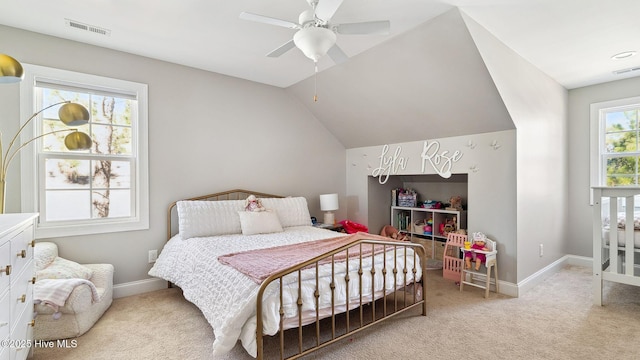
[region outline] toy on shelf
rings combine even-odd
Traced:
[[[454,218],[447,218],[444,223],[440,223],[439,230],[439,231],[441,235],[446,237],[451,232],[455,232],[457,229],[457,221],[456,217],[452,217]]]
[[[462,199],[461,196],[454,196],[450,198],[449,202],[450,202],[449,206],[446,207],[446,210],[452,210],[459,211],[463,211],[462,203]]]
[[[480,270],[480,265],[486,261],[486,256],[484,252],[489,250],[486,246],[486,235],[480,232],[474,232],[473,235],[473,243],[470,247],[470,251],[465,251],[464,258],[465,256],[465,269],[471,269],[472,264],[471,264],[475,257],[475,270]],[[465,247],[466,250],[466,244]]]

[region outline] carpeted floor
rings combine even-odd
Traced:
[[[418,310],[403,314],[309,355],[305,359],[464,359],[640,359],[640,287],[606,283],[605,307],[592,306],[590,269],[568,266],[519,298],[512,298],[492,293],[489,299],[485,299],[483,290],[470,287],[461,293],[453,282],[442,279],[440,271],[428,271],[426,276],[428,315],[423,318]],[[33,355],[35,360],[137,359],[211,359],[212,329],[195,306],[184,300],[177,288],[158,291],[115,300],[112,306],[98,323],[86,334],[76,339],[75,347],[36,348]],[[239,344],[223,359],[251,359]],[[267,348],[268,358],[274,358],[273,349]]]

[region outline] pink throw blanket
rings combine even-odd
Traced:
[[[249,277],[255,282],[260,284],[271,275],[343,246],[361,240],[397,241],[387,237],[359,232],[351,235],[301,243],[247,251],[223,255],[217,258],[221,263],[231,266]],[[369,256],[372,251],[372,246],[367,245],[362,247],[362,256]],[[346,252],[340,252],[333,257],[337,261],[346,260]],[[349,251],[349,257],[360,256],[360,251],[356,248]],[[375,252],[384,251],[382,246],[377,246]],[[330,262],[329,258],[321,263]]]

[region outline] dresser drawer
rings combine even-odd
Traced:
[[[25,312],[33,313],[32,309],[33,307],[33,291],[32,276],[33,262],[29,262],[24,272],[13,282],[10,294],[10,307],[12,322],[12,329],[16,328],[19,316],[24,313],[27,308],[29,309]]]
[[[0,297],[5,289],[9,288],[10,280],[11,276],[7,273],[7,269],[10,273],[12,272],[11,261],[11,256],[10,243],[6,242],[0,246]]]
[[[9,292],[5,292],[5,295],[0,298],[0,340],[8,338],[10,333],[11,323],[10,300],[10,296]],[[0,346],[0,352],[2,349]]]
[[[27,264],[33,257],[33,225],[29,225],[10,238],[12,270],[12,274],[17,275],[21,272],[25,264]],[[15,281],[13,277],[11,281]]]
[[[11,360],[24,360],[28,356],[33,344],[33,311],[29,310],[24,312],[17,322],[16,326],[13,331],[11,336],[13,340],[18,340],[15,342],[21,346],[11,348]]]
[[[23,271],[20,275],[15,277],[16,280],[12,281],[12,285],[10,293],[11,303],[11,311],[13,322],[12,327],[16,326],[15,322],[20,315],[24,312],[26,308],[29,308],[27,312],[32,313],[33,303],[33,267],[34,269],[33,261],[29,261],[24,267]]]

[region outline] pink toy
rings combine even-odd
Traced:
[[[260,199],[255,197],[254,195],[251,195],[246,199],[245,204],[245,211],[252,211],[256,212],[261,211],[265,211],[265,208],[264,208]]]
[[[480,265],[486,261],[486,255],[482,253],[478,253],[472,250],[488,251],[488,248],[485,246],[486,242],[486,236],[482,233],[478,232],[473,234],[473,238],[474,242],[471,246],[471,251],[465,251],[465,269],[471,269],[471,261],[475,256],[475,270],[480,270]]]

